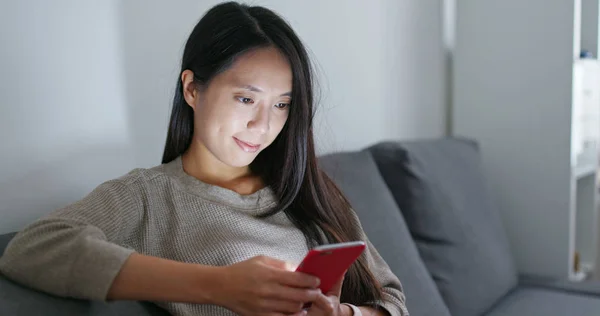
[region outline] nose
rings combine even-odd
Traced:
[[[270,117],[270,111],[263,106],[258,106],[256,111],[255,111],[253,116],[247,124],[247,128],[251,131],[258,134],[265,134],[269,131]]]

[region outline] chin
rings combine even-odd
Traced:
[[[247,156],[245,157],[241,156],[238,156],[233,159],[229,159],[225,160],[226,164],[232,167],[246,167],[250,165],[255,159],[257,155],[253,155],[252,157]]]

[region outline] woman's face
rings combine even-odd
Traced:
[[[201,149],[224,164],[233,167],[241,167],[248,166],[262,150],[271,144],[283,128],[288,117],[292,86],[292,74],[290,65],[286,58],[275,48],[261,48],[249,52],[237,58],[231,67],[213,78],[207,86],[199,91],[191,85],[186,85],[186,72],[191,76],[191,72],[187,69],[182,76],[186,101],[194,110],[194,140]]]

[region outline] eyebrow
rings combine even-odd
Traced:
[[[244,86],[239,86],[239,88],[245,89],[254,92],[264,92],[263,90],[257,87],[250,85],[242,85]],[[291,97],[291,91],[285,93],[280,95],[282,97]]]

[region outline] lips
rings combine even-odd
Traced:
[[[260,147],[260,145],[258,145],[240,140],[235,137],[233,137],[236,142],[240,148],[244,151],[248,153],[253,153],[257,151]]]

